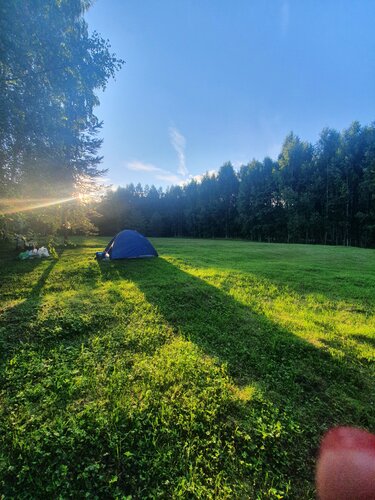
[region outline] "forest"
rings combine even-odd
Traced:
[[[304,141],[292,132],[286,137],[277,161],[267,157],[262,161],[253,160],[236,171],[230,162],[225,163],[215,174],[206,173],[199,181],[192,179],[187,184],[172,186],[164,190],[154,187],[130,184],[115,191],[108,191],[96,208],[96,215],[92,215],[92,220],[101,235],[111,235],[124,228],[133,228],[152,236],[173,236],[203,238],[243,238],[255,241],[322,244],[371,247],[375,246],[375,123],[364,126],[354,121],[348,128],[340,132],[330,128],[323,129],[316,144]]]

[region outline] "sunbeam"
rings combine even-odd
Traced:
[[[7,198],[0,199],[0,215],[5,215],[9,214],[22,212],[42,208],[48,207],[65,203],[72,201],[77,199],[77,197],[69,197],[67,198],[54,199],[42,198],[31,198],[27,199]]]

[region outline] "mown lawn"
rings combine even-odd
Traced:
[[[350,424],[374,430],[375,359],[375,250],[347,248],[180,239],[153,239],[161,258],[137,261],[95,262],[93,254],[104,247],[107,238],[80,239],[76,248],[61,249],[59,260],[19,262],[4,247],[1,260],[0,347],[0,493],[6,498],[128,497],[137,498],[314,498],[314,466],[319,438],[328,427],[337,424]]]

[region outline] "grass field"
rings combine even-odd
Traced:
[[[319,438],[327,428],[336,424],[351,424],[375,430],[375,354],[375,251],[353,248],[266,244],[226,241],[153,239],[161,258],[151,260],[106,262],[99,263],[93,259],[94,252],[103,248],[108,239],[78,239],[76,248],[61,249],[59,260],[20,262],[4,249],[1,261],[0,348],[0,492],[7,498],[127,497],[202,498],[314,498],[314,467]]]

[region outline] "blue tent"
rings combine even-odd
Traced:
[[[136,231],[132,230],[123,230],[116,235],[109,243],[103,252],[97,252],[97,258],[104,258],[108,253],[110,260],[117,259],[136,258],[157,257],[158,254],[153,246],[148,239]]]

